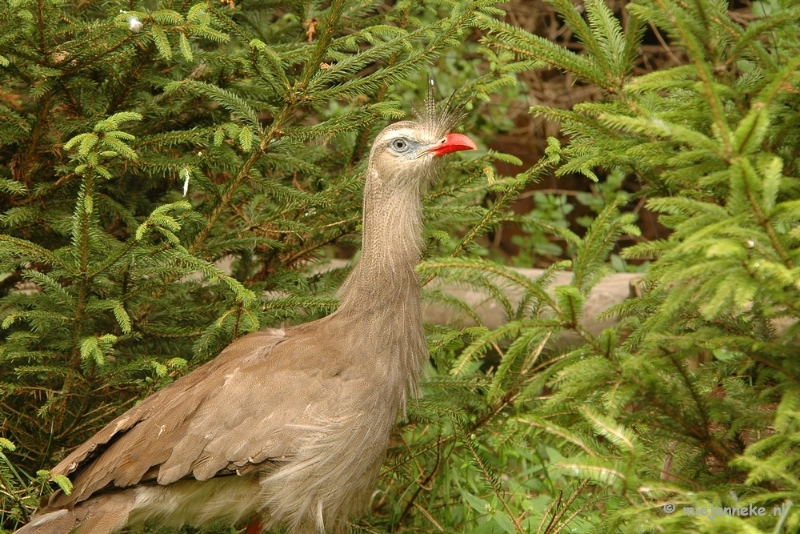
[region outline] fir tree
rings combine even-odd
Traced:
[[[46,485],[45,469],[121,411],[216,354],[235,338],[262,327],[305,321],[330,311],[336,304],[333,294],[345,272],[306,273],[303,266],[355,243],[359,227],[364,161],[373,136],[387,123],[405,116],[432,63],[447,49],[461,43],[481,15],[497,15],[490,2],[450,3],[401,2],[392,7],[349,0],[279,4],[256,2],[82,2],[11,0],[0,5],[0,84],[0,186],[3,190],[0,243],[2,345],[0,349],[0,402],[4,437],[1,442],[2,528],[11,529],[29,517]],[[454,169],[430,194],[429,209],[443,211],[436,223],[450,230],[471,224],[483,215],[481,210],[458,214],[449,205],[477,205],[489,187],[480,171],[496,157],[488,154],[469,163],[452,162]],[[466,101],[477,95],[487,98],[499,79],[514,82],[501,67],[462,86],[453,98]]]
[[[670,232],[669,237],[624,249],[624,257],[652,259],[636,296],[606,313],[620,322],[596,335],[582,327],[580,319],[590,291],[609,270],[608,257],[623,235],[638,235],[634,214],[619,211],[628,198],[623,194],[597,215],[583,237],[561,229],[558,234],[571,245],[571,261],[553,265],[539,280],[531,281],[491,262],[463,258],[429,260],[421,270],[483,289],[506,310],[509,322],[499,329],[440,330],[435,355],[439,373],[405,456],[419,466],[424,507],[433,515],[445,495],[461,495],[468,505],[458,510],[450,500],[448,524],[477,517],[485,532],[557,532],[566,529],[608,532],[795,532],[800,516],[792,504],[800,495],[798,480],[798,280],[798,117],[800,84],[797,29],[799,10],[788,1],[757,4],[755,20],[746,26],[730,18],[726,1],[641,0],[627,6],[630,15],[626,29],[602,0],[586,0],[583,13],[567,0],[550,0],[582,47],[580,54],[487,16],[480,18],[486,47],[570,73],[603,89],[604,101],[577,105],[570,111],[537,106],[530,111],[558,120],[569,137],[557,174],[580,172],[593,179],[621,172],[643,185],[640,194]],[[683,66],[634,76],[632,68],[648,24],[661,29],[686,56]],[[572,284],[551,288],[553,270],[572,268]],[[446,396],[457,397],[469,409],[459,412]],[[427,464],[418,458],[421,443],[428,444]],[[521,296],[517,303],[506,298],[512,288]],[[467,474],[455,475],[455,465],[467,466]],[[450,424],[434,425],[446,413]]]

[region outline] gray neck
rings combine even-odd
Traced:
[[[344,321],[358,330],[353,353],[363,352],[374,369],[387,373],[401,410],[405,409],[406,387],[415,397],[418,392],[417,382],[427,356],[427,350],[421,312],[420,286],[414,269],[421,257],[422,211],[418,184],[410,184],[406,187],[388,189],[374,170],[369,169],[365,186],[362,256],[340,290],[341,302],[339,309],[331,316]]]
[[[406,306],[419,307],[419,283],[414,269],[421,259],[422,210],[419,186],[412,182],[401,188],[389,191],[374,169],[369,169],[364,192],[364,204],[363,237],[361,258],[342,288],[340,310],[350,312],[402,302]]]

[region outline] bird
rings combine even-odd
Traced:
[[[419,381],[428,356],[422,320],[419,281],[414,269],[421,259],[423,243],[422,190],[435,178],[441,155],[478,148],[467,135],[452,132],[464,117],[463,106],[446,105],[437,111],[431,83],[425,105],[415,118],[390,124],[374,138],[365,172],[361,256],[339,290],[339,306],[332,314],[305,324],[256,331],[233,341],[218,356],[150,396],[109,423],[51,470],[51,475],[65,475],[72,481],[72,492],[55,491],[17,534],[109,534],[131,525],[151,524],[169,527],[222,525],[247,526],[247,534],[277,529],[294,534],[321,534],[340,530],[368,507],[393,429],[411,397],[419,395]]]

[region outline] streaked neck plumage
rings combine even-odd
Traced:
[[[358,262],[340,290],[341,302],[339,309],[334,315],[358,327],[359,343],[367,353],[371,366],[391,384],[389,391],[393,391],[397,409],[405,410],[406,391],[410,390],[414,396],[418,393],[418,381],[427,353],[421,309],[420,287],[415,268],[421,257],[422,227],[422,211],[420,187],[421,176],[414,176],[412,170],[399,168],[396,172],[406,171],[403,176],[386,176],[391,170],[378,169],[373,160],[368,167],[364,192],[362,253]]]
[[[390,187],[389,182],[373,165],[368,169],[364,193],[362,254],[359,261],[342,289],[341,309],[355,308],[361,310],[375,306],[384,306],[400,299],[407,303],[414,298],[418,302],[419,286],[414,269],[421,257],[422,225],[422,208],[418,177],[411,177],[400,187]]]

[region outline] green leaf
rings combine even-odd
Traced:
[[[184,23],[184,19],[182,15],[176,11],[168,9],[164,9],[155,11],[150,15],[154,20],[161,24],[177,25],[181,25]]]
[[[165,33],[161,27],[157,25],[153,25],[151,28],[151,33],[156,47],[163,58],[168,60],[172,58],[172,52],[170,43]]]
[[[31,262],[40,263],[51,266],[55,266],[69,271],[69,267],[59,258],[50,251],[36,244],[26,240],[13,237],[8,235],[0,234],[0,256],[19,258],[27,260]]]
[[[80,349],[81,358],[84,360],[94,360],[99,365],[103,365],[106,363],[105,358],[100,348],[99,342],[96,337],[87,337],[81,342]]]
[[[114,153],[119,155],[126,159],[133,160],[138,159],[138,154],[129,146],[121,141],[107,135],[103,138],[102,143],[105,147],[110,148]]]
[[[94,130],[96,132],[112,132],[119,129],[124,122],[140,121],[144,118],[140,113],[134,112],[118,112],[99,122],[95,125]],[[121,135],[123,133],[118,131],[117,135]],[[134,138],[130,137],[129,140]]]
[[[531,34],[521,29],[513,27],[503,22],[487,18],[480,18],[479,27],[490,32],[484,39],[496,49],[513,51],[518,57],[541,60],[558,69],[570,72],[593,83],[602,87],[607,87],[607,79],[602,70],[597,64],[590,59],[570,51],[563,47],[540,36]]]
[[[779,157],[775,156],[769,158],[765,164],[761,165],[759,170],[763,175],[763,189],[762,194],[763,198],[762,202],[763,210],[768,216],[772,213],[777,201],[783,179],[783,160]]]
[[[491,505],[487,501],[476,496],[461,488],[460,493],[463,500],[474,510],[481,514],[485,514],[492,509]]]
[[[205,96],[215,102],[219,103],[238,118],[246,121],[251,127],[257,131],[260,129],[260,123],[257,114],[247,101],[232,91],[210,84],[194,80],[182,80],[182,81],[171,83],[164,87],[165,93],[171,93],[178,90],[188,91],[193,94]]]
[[[245,152],[249,152],[252,150],[253,142],[253,136],[252,132],[248,126],[243,126],[239,133],[239,142]]]
[[[57,475],[52,475],[52,479],[59,487],[63,491],[65,495],[70,495],[72,491],[73,487],[72,483],[67,476],[59,474],[55,474]]]
[[[573,286],[559,286],[555,288],[556,297],[559,308],[568,322],[573,325],[579,325],[582,317],[585,298],[577,288]]]
[[[743,155],[748,155],[753,153],[758,150],[767,132],[769,125],[769,116],[767,107],[759,102],[755,102],[746,117],[740,122],[733,135],[733,140],[734,144],[733,149],[736,153]]]
[[[193,55],[190,44],[187,38],[185,33],[180,32],[179,37],[179,47],[181,52],[183,56],[186,61],[191,63],[193,60]]]
[[[509,534],[519,534],[513,522],[506,512],[500,510],[496,510],[492,515],[492,520],[498,524],[503,531]]]
[[[2,191],[10,194],[21,195],[25,195],[28,191],[27,187],[23,184],[17,181],[4,178],[0,178],[0,191]]]

